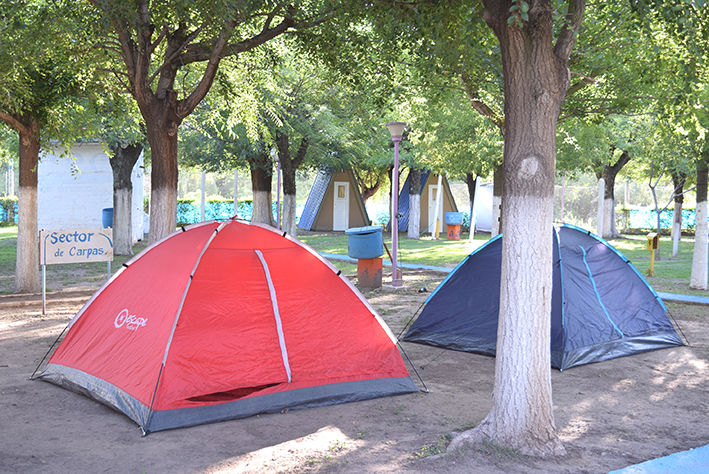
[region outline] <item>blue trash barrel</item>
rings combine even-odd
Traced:
[[[463,213],[461,212],[446,212],[445,215],[445,221],[446,225],[462,225],[463,221]]]
[[[382,226],[367,226],[365,227],[352,228],[345,231],[348,236],[348,255],[353,258],[362,259],[369,259],[381,257],[384,253],[382,235]]]
[[[104,208],[102,211],[102,223],[104,228],[111,227],[112,229],[113,219],[113,208]]]

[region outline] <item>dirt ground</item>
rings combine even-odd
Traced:
[[[568,455],[550,459],[530,458],[492,444],[441,455],[453,433],[475,426],[489,412],[494,375],[494,358],[404,343],[404,348],[417,367],[431,393],[420,393],[312,409],[291,411],[156,433],[143,438],[137,425],[127,417],[89,399],[41,381],[27,379],[75,312],[92,293],[78,287],[50,295],[46,315],[41,315],[41,298],[0,297],[0,473],[269,473],[276,472],[481,473],[602,473],[709,443],[709,306],[669,305],[692,346],[667,349],[570,369],[564,372],[552,371],[556,426]],[[404,289],[382,288],[364,293],[397,335],[406,321],[441,280],[443,275],[407,272]]]

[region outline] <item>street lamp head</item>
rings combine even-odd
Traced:
[[[393,140],[400,141],[403,134],[405,128],[407,124],[404,122],[391,122],[386,124]]]

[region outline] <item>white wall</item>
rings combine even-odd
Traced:
[[[109,159],[99,143],[82,143],[74,146],[72,150],[73,157],[60,157],[63,149],[57,150],[52,154],[43,154],[38,167],[38,229],[56,230],[63,229],[102,228],[102,209],[113,207],[113,178]],[[134,242],[143,239],[143,192],[144,186],[143,159],[141,155],[132,172],[133,190],[133,202],[132,217]]]

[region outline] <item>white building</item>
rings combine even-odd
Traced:
[[[38,167],[38,229],[54,230],[102,228],[103,209],[113,208],[113,175],[109,159],[99,142],[76,144],[72,149],[72,157],[61,157],[62,149],[58,149],[53,154],[42,154]],[[143,205],[144,185],[143,158],[142,153],[132,172],[133,193],[132,202],[132,221],[133,243],[143,239],[145,231]]]

